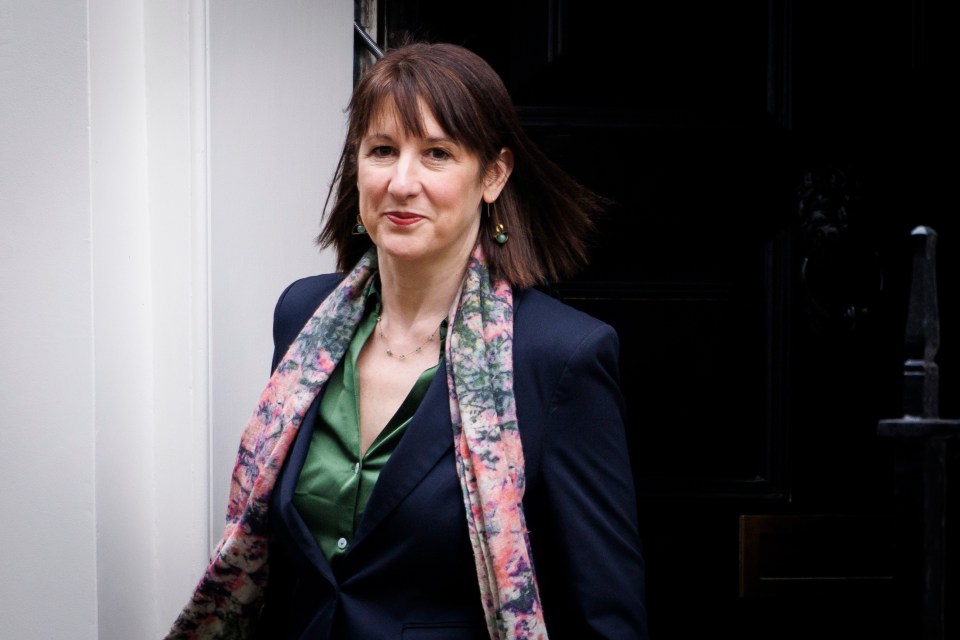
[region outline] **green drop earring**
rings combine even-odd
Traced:
[[[367,230],[361,219],[360,215],[358,214],[356,223],[352,230],[352,235],[367,235]]]
[[[494,208],[494,203],[492,202],[487,205],[488,209],[487,210],[488,218],[491,218],[493,222],[494,230],[492,237],[498,244],[503,245],[508,241],[509,237],[507,233],[505,232],[503,224],[498,222],[495,215],[495,210],[492,214],[491,212]]]

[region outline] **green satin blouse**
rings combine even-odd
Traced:
[[[322,552],[331,563],[348,551],[370,496],[381,471],[395,449],[440,366],[439,362],[422,373],[397,411],[364,454],[360,456],[359,398],[357,360],[363,346],[375,329],[381,306],[378,288],[370,284],[365,293],[367,300],[365,313],[343,359],[330,378],[320,404],[317,423],[313,432],[307,456],[294,493],[293,503],[314,536]],[[440,330],[442,360],[446,326],[445,320]]]

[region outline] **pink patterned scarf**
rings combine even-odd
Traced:
[[[479,244],[469,261],[460,292],[451,310],[445,356],[455,451],[485,615],[492,640],[547,640],[546,632],[523,513],[524,463],[515,410],[512,362],[513,307],[511,287],[503,281],[492,282]],[[242,437],[232,481],[224,534],[191,598],[165,639],[223,640],[247,637],[262,605],[268,574],[268,512],[271,493],[304,415],[343,356],[364,311],[363,288],[377,270],[376,252],[372,248],[312,315],[274,372]]]

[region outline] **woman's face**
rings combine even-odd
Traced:
[[[498,195],[502,184],[495,186],[496,180],[485,181],[476,155],[450,138],[440,127],[429,110],[422,105],[424,138],[405,133],[392,108],[383,108],[373,120],[358,149],[358,183],[360,216],[379,253],[400,261],[419,261],[440,267],[465,264],[477,240],[482,198]]]

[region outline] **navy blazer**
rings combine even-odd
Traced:
[[[548,633],[552,640],[600,638],[626,640],[645,638],[644,565],[638,533],[635,496],[624,432],[624,406],[619,386],[617,334],[611,327],[534,289],[514,294],[514,393],[526,467],[525,514]],[[291,500],[308,449],[319,402],[311,406],[282,469],[271,500],[269,574],[266,603],[258,627],[258,638],[451,640],[488,639],[454,457],[446,374],[442,366],[375,485],[349,550],[330,566]],[[275,367],[310,316],[343,277],[336,274],[306,278],[291,284],[278,300],[274,320]]]

